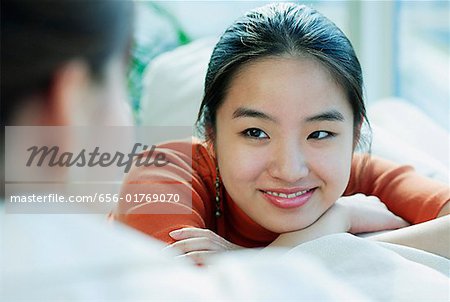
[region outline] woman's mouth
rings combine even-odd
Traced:
[[[295,208],[302,206],[308,202],[310,198],[313,194],[316,188],[312,188],[310,189],[306,189],[294,191],[292,190],[259,190],[263,195],[269,202],[277,207],[284,209],[288,209]]]

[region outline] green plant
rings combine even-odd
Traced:
[[[153,58],[162,53],[170,50],[178,46],[192,42],[189,36],[185,31],[176,17],[161,4],[152,1],[150,2],[139,2],[136,7],[140,10],[146,10],[153,17],[140,23],[136,22],[137,26],[145,26],[149,30],[144,32],[154,38],[150,39],[144,39],[136,34],[140,28],[136,28],[133,37],[133,41],[131,47],[131,57],[128,69],[127,77],[130,100],[136,122],[139,124],[138,115],[140,109],[142,90],[142,83],[144,74],[147,67]],[[170,29],[173,33],[172,38],[162,35],[158,35],[159,27],[164,26]]]

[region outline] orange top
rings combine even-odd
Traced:
[[[120,204],[115,218],[141,231],[167,243],[175,242],[167,233],[179,228],[188,227],[208,228],[229,241],[245,247],[264,247],[276,239],[277,235],[259,225],[246,215],[233,201],[222,186],[221,191],[221,210],[222,214],[218,219],[215,215],[215,189],[216,167],[214,157],[206,146],[196,141],[187,140],[160,144],[153,154],[162,153],[170,163],[163,167],[147,166],[134,167],[128,174],[121,192],[123,199]],[[382,159],[354,154],[349,183],[343,196],[362,193],[379,197],[387,206],[389,210],[411,223],[415,224],[436,218],[439,212],[446,202],[450,200],[450,190],[448,186],[417,174],[411,166],[399,166]],[[145,199],[149,193],[152,198],[154,193],[179,193],[181,197],[178,202],[149,202],[135,203],[137,199]],[[189,198],[182,197],[192,195],[192,205]],[[170,199],[166,194],[166,200]]]

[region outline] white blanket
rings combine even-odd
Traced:
[[[347,234],[339,234],[324,237],[301,245],[290,251],[286,257],[293,261],[298,261],[299,256],[303,254],[316,257],[337,279],[352,288],[356,288],[363,294],[377,301],[449,301],[450,295],[450,260],[420,250],[392,244],[374,242]]]
[[[24,300],[29,301],[101,301],[169,300],[186,301],[237,300],[272,301],[449,301],[449,260],[416,250],[387,244],[380,244],[346,234],[327,236],[301,245],[288,252],[283,250],[261,253],[255,249],[223,254],[214,259],[214,264],[207,268],[198,268],[185,261],[175,261],[172,255],[162,254],[162,244],[121,225],[107,226],[105,222],[90,215],[4,215],[0,212],[0,241],[2,245],[0,295],[0,301]]]
[[[247,250],[246,255],[232,253],[218,257],[215,265],[207,268],[199,268],[186,261],[176,260],[173,254],[162,253],[163,245],[152,239],[122,225],[107,225],[93,215],[46,215],[36,214],[24,215],[16,214],[2,215],[0,203],[0,239],[2,246],[0,292],[0,301],[167,301],[255,301],[304,300],[308,301],[357,300],[367,301],[367,299],[333,277],[319,264],[309,257],[303,255],[291,261],[283,261],[281,252],[275,252],[259,258],[257,250]]]

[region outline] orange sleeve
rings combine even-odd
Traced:
[[[198,151],[201,145],[194,144],[190,141],[180,141],[159,145],[151,156],[153,157],[163,153],[169,164],[162,167],[150,166],[133,167],[126,177],[121,190],[122,199],[116,212],[114,218],[132,227],[167,243],[175,242],[168,234],[173,230],[185,227],[194,227],[205,228],[211,224],[212,212],[210,198],[212,185],[211,181],[212,177],[208,172],[207,162]],[[151,197],[155,194],[177,194],[181,197],[177,203],[173,200],[166,202],[134,202],[135,197],[147,196],[148,193]],[[126,202],[127,198],[133,202]],[[193,155],[196,159],[193,163]]]
[[[352,164],[352,169],[349,183],[344,195],[350,195],[358,193],[362,193],[376,196],[387,205],[389,210],[411,223],[415,224],[427,221],[436,218],[442,208],[450,199],[450,188],[445,184],[420,175],[410,166],[400,166],[388,161],[374,156],[364,155],[355,155]]]

